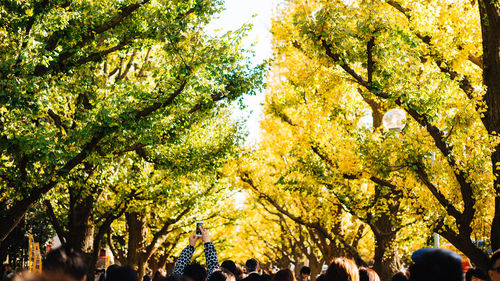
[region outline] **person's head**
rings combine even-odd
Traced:
[[[108,267],[108,271],[107,269],[105,281],[138,281],[138,278],[137,273],[134,269],[129,266],[120,266],[115,265]]]
[[[414,264],[410,266],[410,281],[463,281],[462,262],[462,258],[457,254],[449,250],[441,249],[433,249],[428,251],[427,251],[417,258],[415,259]]]
[[[364,267],[360,267],[359,270],[359,281],[380,281],[380,279],[377,273],[372,269]]]
[[[186,265],[183,276],[187,281],[205,281],[206,279],[207,273],[205,268],[199,264],[191,264],[187,266]]]
[[[65,279],[69,278],[78,281],[85,281],[86,279],[87,268],[84,260],[82,255],[74,249],[64,247],[60,247],[50,251],[46,257],[42,264],[43,274],[46,278],[50,280]]]
[[[283,270],[279,270],[272,278],[272,281],[295,281],[295,278],[293,272],[289,269],[281,269]]]
[[[408,274],[407,272],[402,272],[402,271],[397,273],[392,277],[391,281],[409,281]]]
[[[186,280],[180,275],[176,274],[171,274],[167,275],[168,276],[162,278],[162,279],[159,280],[163,281],[182,281]]]
[[[492,281],[500,281],[500,250],[498,250],[494,252],[490,259],[490,263],[489,267],[488,274],[491,280]]]
[[[237,267],[234,261],[229,260],[225,260],[227,261],[222,262],[221,267],[224,268],[228,270],[236,276],[237,274]]]
[[[212,273],[208,279],[207,281],[236,281],[235,275],[232,272],[225,268],[221,267],[220,268],[212,272]]]
[[[486,273],[480,269],[476,268],[472,268],[468,270],[465,276],[465,280],[468,281],[484,281],[488,280],[488,277]]]
[[[252,259],[247,260],[245,264],[246,270],[247,268],[248,273],[259,270],[258,269],[258,263],[256,259],[250,258]]]
[[[359,281],[359,273],[358,269],[356,265],[352,260],[345,258],[335,258],[332,262],[328,268],[325,277],[325,281]]]
[[[304,279],[308,278],[310,276],[311,272],[311,271],[310,267],[306,266],[305,266],[301,268],[300,273],[301,277]]]

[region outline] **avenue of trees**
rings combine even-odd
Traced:
[[[486,269],[490,252],[500,248],[500,8],[498,1],[439,0],[287,0],[279,5],[271,27],[274,55],[268,66],[251,64],[252,53],[241,46],[247,27],[219,36],[208,34],[205,27],[224,6],[220,0],[153,1],[147,0],[106,1],[29,0],[21,1],[6,0],[0,6],[0,260],[24,245],[15,238],[32,233],[40,242],[56,234],[63,244],[82,250],[88,260],[90,281],[100,250],[109,247],[118,262],[136,267],[142,276],[147,267],[161,268],[178,254],[197,219],[207,220],[221,258],[231,258],[241,262],[253,255],[266,265],[310,264],[314,275],[335,256],[348,256],[361,265],[371,264],[384,281],[408,262],[412,251],[432,244],[433,233],[437,233],[474,264]],[[246,96],[263,91],[266,95],[259,143],[253,148],[244,147],[243,125],[234,120],[231,110]],[[246,195],[245,203],[238,207],[233,195]]]
[[[261,140],[258,148],[241,163],[238,175],[241,185],[254,195],[263,207],[262,214],[283,227],[282,234],[270,237],[268,243],[289,243],[281,257],[314,262],[313,271],[336,255],[350,255],[360,266],[373,261],[375,269],[385,281],[399,269],[405,258],[419,247],[432,245],[432,234],[438,233],[479,267],[487,268],[489,251],[500,248],[499,138],[500,84],[500,10],[498,1],[319,1],[288,1],[282,6],[273,22],[274,61],[268,80]],[[391,116],[403,116],[403,120],[391,120]]]

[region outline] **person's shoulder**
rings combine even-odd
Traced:
[[[263,281],[271,281],[272,277],[270,275],[266,274],[262,274],[260,277],[260,280]]]

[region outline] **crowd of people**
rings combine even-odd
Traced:
[[[302,267],[297,277],[291,269],[283,269],[272,272],[261,272],[257,259],[251,258],[246,261],[244,268],[229,259],[219,264],[216,250],[210,239],[208,232],[202,229],[200,237],[194,233],[189,237],[189,245],[184,248],[179,257],[172,272],[165,276],[158,271],[151,277],[151,271],[146,272],[143,281],[310,281],[311,270],[307,267]],[[464,274],[462,268],[462,258],[457,254],[448,250],[436,248],[426,248],[417,252],[412,256],[413,264],[406,271],[396,273],[390,281],[500,281],[500,250],[493,253],[487,273],[477,268],[470,269]],[[73,249],[61,247],[49,252],[42,266],[43,270],[42,274],[35,274],[27,272],[4,278],[15,281],[86,281],[87,275],[87,267],[81,254]],[[373,269],[365,267],[359,267],[350,259],[343,257],[334,259],[322,274],[316,277],[314,281],[380,281],[378,274]],[[99,277],[99,281],[139,281],[138,273],[131,266],[110,265]],[[202,240],[206,261],[206,267],[191,261],[198,240]]]

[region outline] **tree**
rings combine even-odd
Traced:
[[[220,7],[220,1],[166,1],[152,2],[146,0],[125,2],[89,1],[75,3],[66,1],[9,1],[1,3],[1,26],[0,129],[1,164],[0,172],[0,204],[7,206],[0,215],[0,241],[4,240],[33,204],[45,194],[70,178],[80,167],[94,167],[124,153],[133,152],[144,158],[151,157],[150,147],[165,146],[180,141],[198,119],[210,117],[214,108],[221,108],[240,98],[245,93],[252,93],[261,83],[261,67],[253,69],[245,65],[245,53],[238,47],[242,32],[226,34],[220,38],[211,38],[204,34],[203,27]]]
[[[438,218],[433,220],[435,229],[480,267],[487,268],[487,254],[470,239],[480,232],[475,226],[481,221],[490,221],[490,239],[493,250],[498,248],[499,203],[496,165],[498,161],[495,115],[498,110],[497,96],[498,86],[493,80],[498,81],[498,51],[491,51],[498,45],[497,28],[498,10],[493,2],[483,1],[476,2],[460,1],[449,5],[443,2],[399,1],[366,1],[334,2],[315,1],[310,3],[290,2],[281,19],[282,25],[288,27],[289,35],[280,47],[293,47],[299,50],[307,57],[314,60],[351,87],[350,92],[358,94],[367,104],[374,103],[384,111],[396,107],[402,108],[411,119],[407,119],[407,128],[400,135],[407,146],[396,145],[401,152],[378,158],[386,163],[405,164],[412,176],[417,178],[438,205]],[[494,212],[487,206],[493,196],[496,200]],[[420,201],[421,208],[429,201]],[[374,124],[382,119],[373,117]],[[440,17],[430,11],[438,11]],[[477,34],[482,30],[482,38]]]

